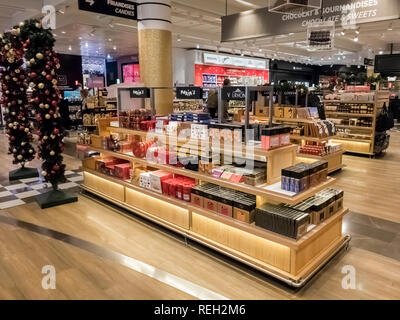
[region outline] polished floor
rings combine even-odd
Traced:
[[[301,290],[294,290],[261,274],[167,232],[162,232],[156,227],[86,196],[80,194],[79,202],[42,211],[34,202],[0,210],[0,299],[324,299],[400,299],[400,199],[398,192],[400,185],[400,132],[392,132],[391,147],[385,156],[375,159],[347,156],[344,160],[346,166],[342,172],[335,175],[338,180],[337,186],[345,190],[346,204],[352,212],[345,218],[344,231],[353,236],[349,250],[339,254]],[[56,274],[56,290],[46,290],[42,289],[42,268],[47,265],[55,266]],[[10,158],[6,153],[6,140],[4,135],[0,135],[0,160],[5,164],[0,173],[0,182],[7,180]],[[342,272],[348,266],[354,267],[356,288],[344,289],[341,282],[345,276]],[[65,159],[69,170],[78,170],[81,162],[67,155]],[[40,166],[36,159],[31,165]]]

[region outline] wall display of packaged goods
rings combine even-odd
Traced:
[[[325,95],[324,106],[327,119],[333,121],[337,127],[337,136],[330,141],[337,143],[341,143],[345,151],[355,153],[373,156],[378,152],[382,152],[382,148],[375,148],[376,132],[376,120],[385,102],[388,106],[389,100],[389,91],[375,91],[371,92],[348,92]]]
[[[209,128],[215,137],[204,139],[200,124],[180,122],[176,124],[176,132],[188,130],[187,140],[171,134],[171,121],[162,122],[162,132],[152,132],[109,126],[115,119],[100,119],[99,124],[99,135],[92,135],[89,150],[98,154],[83,160],[84,174],[83,189],[159,224],[273,276],[294,286],[302,286],[330,257],[348,243],[348,237],[342,234],[342,219],[348,210],[343,207],[343,193],[339,190],[329,189],[334,183],[334,179],[327,177],[327,162],[296,165],[296,145],[287,144],[289,136],[288,132],[277,133],[278,141],[284,144],[272,149],[258,147],[243,143],[240,137],[240,160],[257,158],[252,168],[245,168],[242,162],[234,160],[225,162],[225,156],[234,154],[230,149],[236,138],[239,143],[239,135],[235,136],[234,129],[227,135],[229,124]],[[219,147],[207,143],[219,136]],[[264,132],[264,139],[276,139]],[[220,162],[215,161],[214,156],[220,157]],[[193,133],[197,139],[191,139]]]

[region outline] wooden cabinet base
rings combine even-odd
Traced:
[[[197,208],[187,203],[132,186],[123,181],[119,182],[112,178],[108,179],[103,175],[85,171],[83,189],[120,207],[178,233],[278,279],[294,287],[301,287],[335,254],[348,243],[349,237],[342,234],[342,218],[349,210],[343,209],[321,224],[316,227],[299,240],[291,239],[234,219],[209,212],[203,209]]]
[[[340,170],[343,168],[343,156],[344,150],[343,150],[324,156],[317,156],[305,154],[298,154],[297,157],[297,162],[305,162],[310,163],[322,160],[328,161],[328,174],[330,174]]]

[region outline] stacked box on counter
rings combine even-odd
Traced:
[[[215,167],[211,169],[211,174],[213,177],[238,183],[244,183],[250,185],[255,186],[266,183],[266,167],[250,169],[238,167],[231,165],[226,165],[222,166]]]
[[[190,122],[199,123],[209,123],[211,119],[210,114],[208,113],[203,112],[199,112],[193,113],[187,112],[185,116],[186,116],[186,121]]]
[[[319,161],[311,164],[305,163],[299,163],[294,166],[284,169],[282,169],[282,180],[281,185],[282,189],[288,191],[296,193],[300,193],[325,181],[326,181],[328,173],[328,161]]]
[[[107,158],[97,159],[95,163],[95,170],[101,173],[112,176],[122,179],[126,180],[130,178],[130,173],[131,165],[129,161],[111,157]]]
[[[288,207],[281,205],[264,204],[261,208],[256,208],[255,220],[256,226],[258,226],[273,232],[292,238],[297,239],[307,233],[307,230],[310,223],[310,214]]]
[[[203,208],[210,211],[234,218],[243,222],[250,223],[254,222],[254,212],[256,205],[256,196],[248,194],[209,183],[192,188],[192,192],[191,201],[193,205]]]
[[[299,210],[310,214],[310,219],[312,224],[317,225],[329,218],[343,208],[343,203],[344,193],[342,190],[338,190],[331,188],[329,188],[316,194],[312,197],[306,200],[295,206],[292,206],[293,209]]]

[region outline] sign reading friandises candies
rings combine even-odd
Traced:
[[[266,8],[262,8],[247,12],[244,14],[235,14],[222,17],[222,41],[233,41],[259,37],[273,36],[306,31],[310,24],[329,21],[335,22],[336,28],[346,28],[350,29],[360,24],[380,21],[391,20],[400,18],[400,1],[394,0],[323,0],[323,9],[302,9],[295,12],[289,12],[285,14],[279,13],[271,12]]]
[[[133,20],[137,20],[137,4],[133,2],[126,0],[79,0],[78,3],[80,10],[93,12],[106,15],[125,18]]]
[[[177,87],[176,90],[176,98],[179,99],[203,99],[203,91],[201,87]]]
[[[131,88],[130,91],[130,97],[133,98],[150,98],[150,89],[148,88],[141,88],[137,87],[139,88]]]

